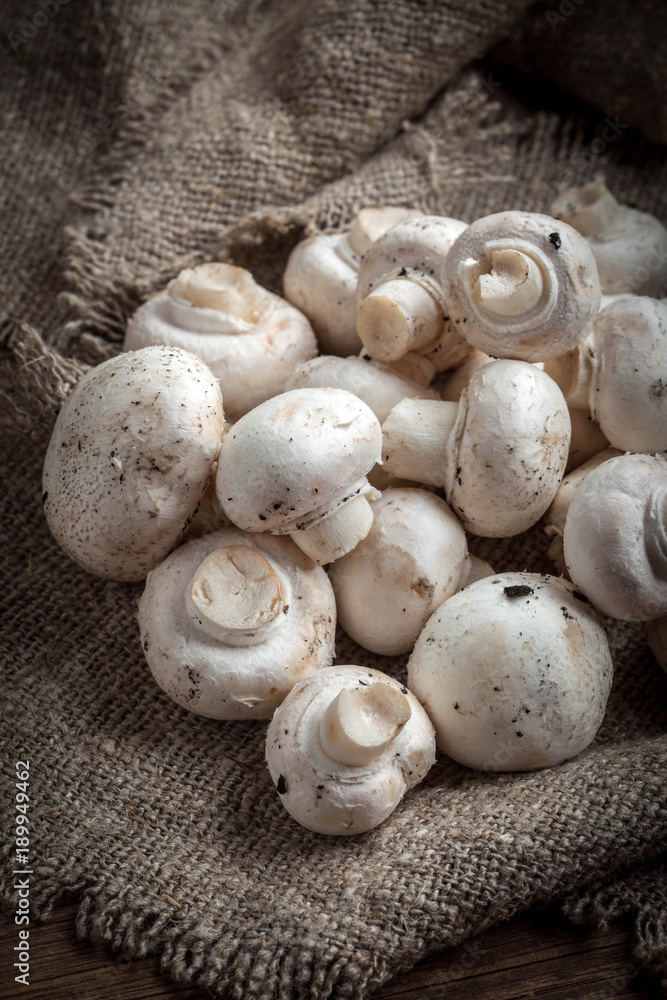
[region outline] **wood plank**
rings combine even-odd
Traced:
[[[377,993],[373,1000],[441,1000],[448,994],[459,1000],[518,1000],[540,998],[547,1000],[658,1000],[663,995],[655,979],[633,959],[631,934],[624,925],[614,925],[607,931],[571,927],[554,906],[530,911],[490,930],[459,947],[424,959],[413,969],[396,977]],[[161,974],[157,956],[131,962],[104,946],[77,940],[75,925],[77,903],[72,895],[58,902],[48,922],[30,925],[30,1000],[155,1000],[166,996],[173,1000],[205,1000],[211,996],[207,990],[180,986]],[[12,923],[0,926],[0,998],[14,1000],[26,996],[24,985],[14,982],[14,946],[18,943],[17,927]]]

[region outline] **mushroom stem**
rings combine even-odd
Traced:
[[[442,332],[444,322],[442,309],[435,295],[426,285],[426,279],[421,275],[419,281],[408,276],[391,277],[380,284],[359,304],[357,311],[357,327],[360,338],[374,359],[387,363],[400,359],[409,351],[425,347],[437,338]]]
[[[459,403],[436,400],[418,400],[404,399],[393,408],[382,426],[383,438],[383,468],[392,476],[440,487],[446,486],[445,472],[448,462],[448,440],[456,422],[459,409]]]
[[[570,408],[588,410],[590,405],[590,393],[595,367],[595,362],[585,343],[563,354],[546,361],[544,365],[544,370],[559,386]]]
[[[186,606],[206,633],[231,645],[251,645],[265,640],[267,632],[274,631],[282,622],[282,614],[286,608],[287,582],[270,561],[254,549],[243,545],[232,545],[219,548],[208,555],[198,567],[186,592]]]
[[[505,317],[514,317],[523,315],[536,307],[539,303],[544,291],[544,279],[538,263],[527,254],[513,249],[499,249],[491,251],[491,266],[489,272],[480,274],[474,285],[473,293],[477,301],[487,313]]]
[[[411,707],[407,697],[394,687],[384,682],[377,682],[366,688],[343,688],[329,705],[323,715],[320,725],[320,740],[326,755],[339,764],[351,766],[363,766],[378,758],[395,738],[411,716]]]
[[[436,367],[427,357],[413,352],[408,352],[400,359],[390,363],[390,368],[406,378],[411,380],[423,387],[427,387],[431,382],[436,373]]]
[[[581,235],[588,237],[607,232],[617,227],[621,222],[622,216],[627,213],[627,208],[619,203],[607,188],[603,178],[599,177],[594,181],[579,188],[568,190],[552,204],[551,213],[575,228]]]
[[[232,320],[240,321],[244,324],[255,325],[265,312],[270,300],[270,294],[256,283],[249,271],[232,265],[214,262],[181,271],[179,275],[169,283],[168,290],[172,299],[179,300],[188,304],[220,313]]]
[[[371,487],[366,493],[357,496],[341,505],[332,513],[307,528],[290,534],[290,536],[300,549],[318,565],[323,566],[334,561],[353,549],[369,533],[373,519],[373,513],[368,501],[374,499],[380,494]]]

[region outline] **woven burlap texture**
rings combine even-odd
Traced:
[[[307,230],[340,228],[361,205],[389,201],[470,219],[508,206],[542,210],[561,188],[604,171],[618,196],[667,217],[667,157],[625,123],[602,149],[598,140],[611,106],[576,122],[520,105],[496,69],[463,67],[502,37],[526,5],[336,2],[321,4],[113,3],[100,10],[72,0],[23,44],[8,43],[12,88],[3,171],[14,218],[2,241],[9,348],[0,376],[3,470],[1,583],[6,607],[0,638],[4,678],[2,725],[5,760],[31,759],[31,916],[44,917],[63,890],[83,890],[79,932],[136,956],[160,952],[165,972],[222,996],[256,1000],[363,996],[429,951],[449,946],[533,903],[573,892],[569,912],[579,919],[616,914],[621,874],[667,848],[667,681],[646,647],[642,626],[607,623],[616,674],[607,716],[595,743],[578,758],[546,772],[482,775],[441,759],[382,827],[358,838],[327,839],[302,830],[283,810],[263,762],[265,723],[222,723],[195,718],[158,691],[144,662],[134,616],[141,587],[97,580],[68,562],[48,535],[40,504],[40,474],[46,440],[62,400],[86,365],[117,351],[126,317],[136,304],[186,263],[217,257],[246,265],[276,290],[290,246]],[[663,896],[648,889],[658,869],[638,873],[635,915],[645,957],[658,962],[665,957]],[[475,548],[498,568],[550,570],[540,529],[506,542],[476,541]],[[404,662],[368,655],[339,635],[337,660],[372,665],[404,678]],[[13,905],[13,844],[3,848],[2,898]],[[10,2],[2,12],[5,34],[16,33],[26,8]],[[600,46],[610,26],[597,2]],[[616,890],[603,881],[615,869]]]

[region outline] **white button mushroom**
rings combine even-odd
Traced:
[[[376,827],[390,815],[408,790],[422,780],[434,762],[435,746],[433,727],[417,699],[399,682],[377,670],[349,665],[325,668],[295,687],[277,710],[269,726],[266,744],[266,758],[270,774],[285,808],[296,821],[314,832],[336,835],[357,835]]]
[[[148,575],[138,614],[142,646],[152,673],[159,686],[177,703],[197,714],[216,719],[268,719],[292,687],[309,674],[332,663],[336,615],[333,592],[324,570],[316,566],[288,539],[265,535],[250,535],[235,528],[227,528],[185,543]]]
[[[372,512],[368,500],[378,495],[365,476],[381,458],[381,426],[370,408],[353,394],[339,389],[305,388],[292,390],[267,401],[240,419],[221,444],[216,480],[216,491],[223,510],[233,523],[247,531],[290,534],[302,550],[321,566],[348,552],[367,534],[372,522]]]
[[[503,537],[522,532],[538,521],[554,498],[566,464],[570,437],[569,415],[563,396],[555,382],[533,365],[519,361],[502,360],[489,363],[476,371],[461,394],[460,402],[402,400],[392,411],[382,426],[384,468],[392,475],[444,488],[450,505],[467,530],[477,535]]]
[[[167,344],[183,348],[201,357],[220,381],[227,417],[235,419],[270,397],[284,391],[295,364],[316,356],[317,348],[314,333],[306,317],[291,304],[257,285],[249,271],[229,264],[213,262],[182,271],[163,291],[143,304],[129,320],[123,350],[131,350],[153,344]]]
[[[571,425],[571,438],[567,464],[565,469],[566,474],[580,467],[591,458],[608,447],[609,443],[601,430],[587,410],[568,406]]]
[[[494,214],[477,220],[458,237],[447,257],[444,276],[445,290],[452,316],[462,336],[478,349],[496,357],[514,358],[530,361],[542,361],[572,348],[586,325],[599,309],[601,295],[595,260],[588,242],[571,227],[546,215],[515,211]]]
[[[456,219],[427,216],[411,220],[394,227],[369,249],[361,266],[357,291],[357,328],[361,339],[371,356],[384,363],[395,362],[411,351],[423,355],[440,371],[455,367],[470,353],[470,349],[449,318],[449,310],[442,286],[442,273],[446,256],[455,240],[466,228],[466,223]]]
[[[43,473],[44,508],[50,530],[65,552],[84,569],[103,577],[125,581],[142,580],[179,542],[210,480],[223,426],[222,398],[217,380],[201,360],[182,350],[155,346],[114,357],[91,370],[76,386],[59,413],[47,451]]]
[[[607,188],[603,177],[581,187],[565,190],[551,205],[551,214],[572,226],[588,240],[596,260],[602,291],[609,294],[626,292],[650,296],[659,296],[667,293],[667,229],[653,216],[619,203]]]
[[[546,554],[554,563],[559,573],[563,574],[567,573],[563,552],[563,534],[568,510],[576,491],[589,473],[604,462],[621,454],[618,450],[609,448],[602,450],[565,476],[560,485],[552,503],[544,515],[545,533],[554,539]]]
[[[642,455],[623,455],[607,461],[589,473],[577,489],[568,509],[563,535],[565,561],[570,577],[600,611],[617,619],[644,621],[667,614],[667,458]]]
[[[617,297],[599,313],[576,348],[546,363],[545,369],[560,385],[570,406],[588,409],[610,444],[619,450],[648,453],[667,450],[667,302],[644,296],[623,295]]]
[[[404,398],[438,399],[437,392],[414,382],[389,368],[370,359],[366,360],[359,357],[343,358],[325,355],[296,366],[288,388],[339,388],[350,392],[361,398],[372,410],[382,423],[394,405]]]
[[[396,655],[411,650],[417,637],[431,613],[458,589],[470,571],[465,533],[460,523],[445,502],[433,494],[415,488],[389,488],[373,504],[373,523],[367,536],[350,552],[331,566],[330,577],[336,598],[339,622],[351,638],[367,649],[383,655]]]
[[[483,579],[450,598],[432,616],[419,637],[408,663],[408,683],[435,723],[437,746],[460,764],[488,771],[529,770],[556,765],[580,753],[593,739],[601,723],[612,682],[612,661],[600,617],[573,585],[555,577],[525,573],[506,573]]]
[[[374,208],[364,208],[357,215],[350,231],[312,237],[297,244],[289,258],[283,280],[285,296],[307,316],[313,325],[320,348],[325,353],[344,356],[358,352],[361,344],[356,328],[356,292],[360,263],[371,244],[391,228],[406,219],[421,215],[420,210],[389,206]]]

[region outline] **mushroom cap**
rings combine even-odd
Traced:
[[[397,681],[379,671],[359,666],[341,665],[320,670],[295,686],[274,715],[268,729],[266,745],[266,760],[273,781],[288,812],[300,824],[318,833],[341,835],[356,835],[374,828],[391,814],[407,790],[422,780],[434,762],[435,750],[433,726],[416,698]],[[323,713],[343,689],[369,691],[372,684],[385,684],[402,694],[409,704],[410,717],[390,743],[373,761],[362,765],[342,764],[331,759],[324,750],[319,739],[319,728]]]
[[[603,716],[612,681],[612,661],[600,617],[573,585],[559,578],[535,574],[510,572],[481,579],[448,599],[431,617],[418,639],[408,664],[408,683],[426,709],[435,726],[437,746],[460,764],[488,771],[529,770],[555,765],[578,754],[593,740]]]
[[[310,561],[290,539],[268,535],[250,535],[232,526],[186,542],[149,574],[139,603],[138,619],[143,649],[154,678],[171,699],[198,715],[219,719],[268,719],[293,686],[312,672],[329,665],[333,659],[336,616],[334,595],[325,572]],[[258,632],[262,639],[249,645],[237,645],[213,636],[199,624],[195,609],[188,606],[187,594],[197,569],[209,555],[224,546],[244,546],[261,553],[278,572],[285,589],[286,601],[277,627]]]
[[[355,357],[342,358],[323,355],[310,361],[297,365],[288,388],[322,387],[343,389],[353,393],[367,404],[382,423],[395,404],[405,397],[435,399],[438,395],[434,390],[426,388],[392,370],[386,366],[365,358]]]
[[[462,393],[456,423],[448,442],[449,457],[445,471],[445,487],[449,503],[467,530],[476,535],[502,537],[518,534],[536,523],[552,502],[563,474],[567,460],[570,437],[569,413],[562,392],[552,379],[533,365],[522,361],[498,360],[485,365],[474,372]]]
[[[626,454],[607,461],[589,472],[572,499],[568,511],[563,534],[565,561],[570,577],[599,611],[621,620],[647,620],[667,614],[667,528],[666,524],[667,458],[656,456]]]
[[[362,345],[356,329],[356,290],[360,263],[371,244],[390,228],[407,218],[422,214],[419,210],[390,206],[360,209],[349,231],[332,234],[319,234],[299,242],[290,254],[283,278],[285,296],[309,318],[315,331],[320,348],[324,353],[345,356],[358,353]]]
[[[164,344],[179,347],[200,357],[220,381],[227,417],[236,419],[263,401],[284,390],[296,364],[314,357],[318,351],[315,336],[306,316],[290,303],[258,286],[248,271],[228,264],[212,263],[183,271],[166,289],[143,304],[128,321],[123,350],[134,350],[153,344]],[[211,284],[210,303],[216,303],[216,293],[227,311],[195,304],[182,296],[191,294],[190,288],[203,270],[202,287],[205,280]]]
[[[515,358],[527,361],[542,361],[573,348],[586,323],[598,312],[601,294],[595,261],[589,244],[575,229],[546,215],[509,210],[475,220],[457,239],[447,256],[443,281],[451,313],[462,336],[476,348],[494,357]]]
[[[431,493],[416,488],[388,488],[373,504],[373,523],[369,533],[354,549],[331,566],[330,577],[336,598],[339,622],[351,638],[367,649],[382,655],[396,655],[411,650],[418,635],[431,613],[458,589],[469,570],[466,537],[462,526],[445,501]]]
[[[606,294],[629,293],[657,297],[667,291],[667,229],[652,215],[618,203],[606,186],[603,178],[599,177],[590,183],[564,191],[551,206],[552,214],[572,226],[588,239],[595,257],[602,290]]]
[[[594,319],[590,348],[593,370],[589,394],[591,413],[612,447],[622,450],[648,454],[667,451],[667,302],[645,296],[625,295],[618,297]]]
[[[223,427],[223,410],[219,384],[202,360],[177,348],[154,346],[111,358],[85,375],[73,390],[58,415],[46,455],[43,472],[44,509],[49,527],[57,542],[78,565],[99,576],[124,581],[140,581],[178,544],[209,482]]]
[[[365,479],[366,474],[381,457],[381,427],[371,409],[355,395],[341,389],[305,388],[292,390],[269,400],[242,417],[221,443],[216,480],[216,491],[223,510],[234,524],[247,530],[289,533],[309,526],[355,496],[374,492]]]

